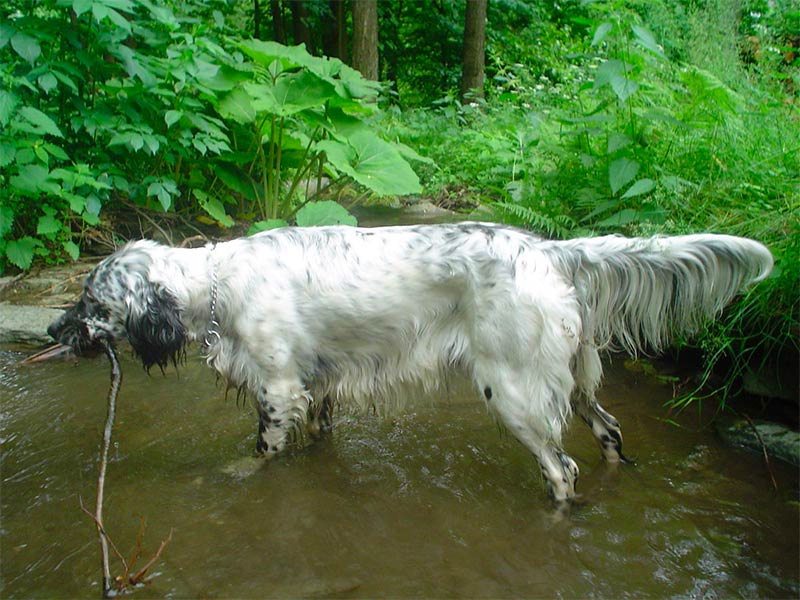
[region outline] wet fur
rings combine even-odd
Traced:
[[[313,429],[329,429],[331,401],[354,403],[363,407],[385,403],[398,383],[413,381],[433,389],[455,367],[469,374],[483,399],[505,427],[534,453],[556,501],[574,497],[578,468],[560,447],[562,433],[574,410],[589,425],[608,461],[623,460],[620,424],[594,400],[602,375],[599,350],[618,347],[630,353],[659,350],[677,333],[687,333],[718,313],[743,287],[766,276],[772,265],[772,255],[758,242],[728,236],[706,235],[628,239],[616,236],[550,242],[520,230],[492,224],[466,223],[368,229],[340,227],[277,230],[200,249],[176,249],[146,241],[134,242],[105,260],[89,276],[82,299],[48,330],[54,338],[79,348],[92,348],[99,339],[128,339],[147,368],[176,361],[190,340],[203,340],[209,328],[212,272],[218,277],[218,337],[206,350],[208,364],[234,386],[246,389],[254,395],[260,417],[257,448],[268,457],[284,449],[291,425],[311,419]]]

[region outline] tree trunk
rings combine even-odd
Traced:
[[[347,63],[347,37],[345,7],[345,0],[329,0],[329,7],[332,17],[330,23],[324,26],[323,37],[323,51],[326,56],[336,57]]]
[[[377,0],[351,0],[353,23],[353,33],[352,66],[361,72],[364,77],[371,80],[378,80],[378,35]]]
[[[280,0],[270,0],[270,8],[272,19],[272,24],[274,40],[275,41],[282,44],[286,44],[286,38],[282,7]]]
[[[485,55],[486,21],[488,0],[467,0],[465,19],[461,87],[460,91],[462,102],[471,90],[475,96],[482,98],[484,94],[483,90],[485,78]]]
[[[254,0],[254,30],[253,37],[256,39],[260,39],[261,23],[261,9],[259,0]]]
[[[308,26],[308,20],[309,14],[306,6],[304,0],[294,0],[290,3],[292,18],[294,45],[305,44],[308,51],[312,53],[310,30]]]

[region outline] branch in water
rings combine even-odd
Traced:
[[[135,575],[131,576],[130,572],[140,555],[144,531],[144,521],[142,521],[133,556],[128,562],[107,534],[103,521],[103,508],[105,477],[108,461],[108,454],[111,442],[111,437],[116,411],[116,402],[122,379],[121,369],[113,347],[109,342],[103,341],[102,344],[111,364],[111,382],[108,397],[108,408],[101,453],[100,467],[97,486],[96,507],[94,514],[84,507],[83,499],[79,497],[81,509],[92,518],[95,523],[100,543],[103,578],[102,582],[103,598],[109,598],[120,592],[135,587],[143,583],[147,572],[160,557],[167,544],[171,541],[173,533],[171,528],[167,538],[163,540],[155,554]],[[109,557],[109,545],[121,562],[123,569],[123,575],[112,578]]]

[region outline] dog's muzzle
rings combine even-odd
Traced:
[[[47,333],[56,341],[64,345],[71,347],[76,354],[83,355],[90,355],[99,352],[103,349],[99,337],[92,337],[89,332],[86,322],[81,319],[76,313],[76,309],[74,307],[66,312],[48,326]]]

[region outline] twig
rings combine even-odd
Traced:
[[[160,225],[143,210],[137,206],[129,202],[125,201],[123,203],[137,213],[138,216],[142,217],[150,223],[150,225],[160,232],[164,238],[170,245],[174,245],[171,235],[166,232]],[[140,223],[140,230],[143,230]]]
[[[81,510],[91,518],[95,523],[99,531],[101,530],[108,540],[110,546],[123,565],[124,570],[128,570],[128,564],[123,554],[118,549],[111,539],[107,534],[103,525],[97,521],[96,515],[87,509],[84,504],[81,496],[79,496],[79,502]]]
[[[159,558],[166,546],[172,539],[174,529],[172,527],[167,537],[161,543],[153,557],[129,580],[132,585],[136,585],[141,583],[147,572],[150,568]]]
[[[761,447],[765,462],[774,490],[778,491],[778,485],[774,475],[766,448],[762,438],[758,430],[755,425],[747,414],[742,414],[755,434],[758,441]]]

